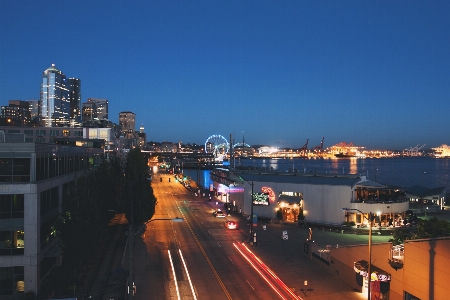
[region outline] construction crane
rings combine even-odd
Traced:
[[[417,156],[422,155],[419,152],[420,150],[424,148],[426,144],[420,145],[420,144],[413,147],[408,148],[403,150],[406,151],[406,155],[409,156]]]

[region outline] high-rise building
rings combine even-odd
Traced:
[[[135,116],[137,116],[133,113],[128,111],[126,112],[120,112],[119,115],[119,125],[120,125],[122,129],[120,130],[124,133],[133,133],[134,135],[135,129]]]
[[[45,70],[42,77],[40,100],[40,115],[42,119],[43,126],[48,127],[68,126],[70,118],[70,109],[69,90],[67,86],[66,77],[61,71],[56,68],[55,64],[52,64],[52,66]]]
[[[71,124],[72,123],[80,123],[81,121],[81,80],[77,78],[70,78],[68,79],[67,80],[67,87],[69,91],[69,95],[70,111],[69,116]]]
[[[10,100],[8,106],[1,106],[0,115],[0,123],[5,123],[2,125],[9,126],[25,126],[29,125],[30,121],[30,117],[29,106],[28,102],[19,100]]]
[[[84,102],[82,105],[82,118],[83,122],[98,119],[97,114],[97,107],[95,103],[91,102]]]
[[[35,100],[33,99],[31,100],[26,100],[27,103],[28,101],[30,114],[31,119],[35,119],[39,117],[39,100]]]
[[[88,103],[92,103],[95,104],[96,110],[96,116],[99,120],[108,119],[108,101],[107,99],[93,98],[88,98]]]

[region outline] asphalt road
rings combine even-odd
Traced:
[[[280,298],[267,283],[240,254],[232,243],[244,242],[247,238],[244,230],[229,230],[224,225],[226,219],[212,217],[213,208],[206,197],[197,197],[182,185],[175,182],[173,176],[165,175],[158,175],[163,177],[162,183],[157,175],[153,180],[152,186],[158,202],[153,219],[170,219],[178,217],[184,218],[184,222],[172,222],[168,220],[156,220],[148,223],[140,238],[136,236],[134,244],[134,279],[137,290],[134,299],[212,299],[216,300],[225,299],[276,299]],[[227,219],[240,221],[239,216],[227,216]],[[238,224],[244,228],[247,224]]]

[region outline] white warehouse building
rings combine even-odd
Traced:
[[[340,225],[346,222],[353,222],[357,225],[363,226],[367,222],[364,217],[371,213],[376,215],[374,222],[380,226],[395,226],[395,221],[406,219],[406,212],[409,208],[409,203],[403,191],[368,180],[366,176],[304,173],[283,173],[217,169],[211,172],[211,178],[214,182],[211,189],[226,197],[225,201],[230,203],[231,208],[244,214],[266,219],[279,219],[290,222],[296,222],[304,220],[309,223]],[[348,208],[347,212],[343,212],[341,208]]]

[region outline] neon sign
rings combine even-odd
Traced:
[[[269,198],[269,199],[271,202],[275,202],[275,194],[273,190],[269,187],[262,187],[261,189],[263,193],[268,194]]]

